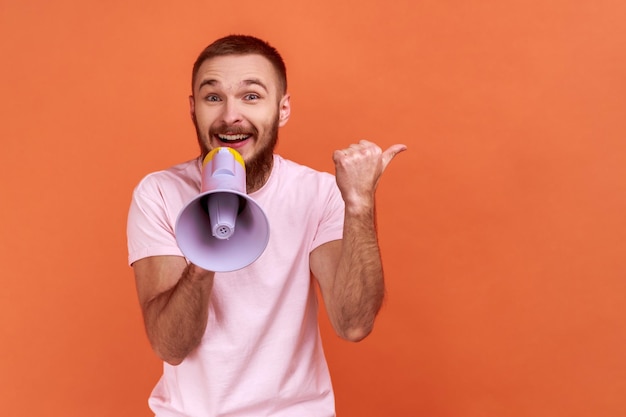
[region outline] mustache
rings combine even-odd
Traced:
[[[220,124],[209,129],[209,133],[211,136],[221,134],[229,134],[234,135],[238,134],[257,135],[259,130],[252,126],[231,125],[225,124]]]

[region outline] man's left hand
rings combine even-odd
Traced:
[[[407,149],[406,145],[400,144],[391,145],[385,152],[376,144],[362,139],[358,144],[353,144],[344,149],[334,151],[333,155],[336,171],[336,180],[346,205],[373,204],[375,190],[382,174],[394,157],[399,153]]]

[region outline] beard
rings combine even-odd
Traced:
[[[241,127],[229,127],[223,124],[209,130],[209,138],[215,137],[216,134],[228,132],[232,134],[245,133],[252,133],[258,142],[265,143],[262,147],[256,150],[255,154],[251,156],[248,160],[244,159],[246,175],[246,192],[250,193],[259,189],[263,186],[269,177],[273,166],[273,154],[278,141],[279,119],[277,115],[263,138],[258,138],[258,130],[253,126],[249,129],[244,131]],[[208,140],[204,140],[194,115],[193,120],[198,142],[200,147],[202,160],[212,150],[207,147]],[[225,142],[223,146],[228,146]]]
[[[246,169],[246,178],[247,192],[255,191],[261,188],[265,183],[269,177],[273,166],[273,154],[278,141],[278,117],[272,123],[270,130],[266,134],[267,140],[262,148],[258,149],[256,153],[247,161],[244,160]]]

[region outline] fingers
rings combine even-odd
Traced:
[[[346,204],[360,204],[364,201],[370,203],[373,197],[381,176],[392,159],[399,153],[407,149],[405,144],[396,144],[391,146],[384,151],[376,144],[362,139],[359,143],[353,144],[346,148],[334,151],[333,158],[335,165],[335,174],[338,187]]]
[[[397,154],[406,150],[407,146],[403,144],[395,144],[391,146],[383,152],[379,146],[372,142],[366,140],[362,140],[358,143],[349,145],[348,148],[336,151],[333,155],[333,158],[336,162],[339,158],[357,154],[361,154],[380,155],[382,159],[382,168],[385,169],[390,162]]]

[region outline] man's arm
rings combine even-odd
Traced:
[[[208,305],[213,283],[214,273],[191,264],[187,265],[185,258],[178,256],[155,256],[138,260],[133,265],[138,295],[148,338],[154,350],[161,359],[173,365],[179,364],[194,349],[198,346],[205,331],[208,319]]]
[[[376,230],[375,195],[376,188],[381,175],[396,154],[406,149],[405,145],[393,145],[384,152],[372,142],[362,141],[345,150],[337,151],[333,154],[336,170],[337,183],[345,203],[345,216],[342,240],[329,242],[316,248],[310,255],[311,271],[317,278],[330,320],[337,334],[346,340],[355,341],[363,340],[371,331],[377,314],[382,304],[385,290],[383,272]]]

